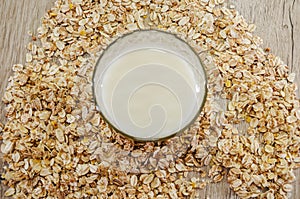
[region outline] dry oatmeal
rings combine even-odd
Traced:
[[[263,198],[286,198],[292,190],[291,183],[296,179],[292,170],[300,166],[300,107],[295,95],[294,74],[289,74],[287,66],[277,57],[261,48],[262,40],[251,33],[255,30],[255,25],[249,24],[232,8],[225,7],[224,0],[179,1],[169,0],[130,0],[120,1],[58,0],[50,11],[46,13],[36,35],[32,35],[33,41],[27,46],[26,63],[13,65],[14,74],[10,79],[2,101],[6,104],[6,113],[7,121],[2,129],[2,139],[1,152],[6,163],[3,183],[9,187],[4,194],[16,198],[85,198],[198,198],[197,191],[204,188],[210,182],[218,182],[226,178],[232,189],[242,198],[258,197]],[[119,36],[138,29],[158,29],[176,34],[190,44],[202,59],[206,67],[209,83],[209,91],[206,104],[196,123],[179,136],[162,142],[137,143],[116,133],[106,124],[97,111],[93,100],[91,84],[93,68],[97,59],[106,47]],[[242,122],[247,124],[247,132],[241,132],[238,127]],[[221,107],[227,99],[227,108]]]

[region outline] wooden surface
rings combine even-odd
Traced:
[[[273,53],[281,57],[290,67],[292,71],[296,73],[296,80],[299,88],[300,86],[300,0],[228,0],[230,4],[235,5],[236,9],[246,18],[249,23],[254,23],[257,25],[256,34],[263,38],[264,42],[264,47],[270,47]],[[55,0],[0,0],[0,98],[2,98],[4,89],[5,89],[8,77],[11,75],[11,66],[16,63],[25,63],[25,45],[29,42],[30,38],[27,34],[28,31],[35,32],[40,23],[40,19],[48,8],[52,7]],[[208,186],[205,190],[201,191],[201,198],[220,199],[232,199],[237,198],[233,192],[229,188],[225,180],[224,182]],[[294,189],[291,198],[296,199],[300,198],[300,169],[297,170],[297,180],[294,184]],[[4,121],[3,112],[3,105],[1,102],[0,109],[0,115],[1,121]],[[3,187],[0,185],[0,198],[3,198]],[[0,168],[2,168],[2,163],[0,159]],[[300,90],[296,93],[300,96]]]

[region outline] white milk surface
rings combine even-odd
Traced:
[[[110,122],[120,130],[129,135],[141,139],[157,139],[171,135],[178,131],[189,123],[195,116],[199,109],[199,100],[197,96],[205,95],[205,91],[200,89],[199,82],[195,73],[195,69],[187,62],[179,56],[167,51],[150,48],[146,48],[133,51],[120,56],[114,60],[112,62],[102,75],[102,81],[100,86],[96,86],[95,94],[96,100],[103,102],[104,109],[104,114]]]

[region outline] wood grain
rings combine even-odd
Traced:
[[[256,34],[263,38],[264,42],[264,47],[270,47],[273,53],[281,57],[283,61],[289,65],[292,71],[297,74],[296,79],[298,86],[300,86],[300,5],[300,0],[242,0],[236,1],[232,0],[228,0],[230,4],[234,4],[237,10],[246,18],[249,23],[255,23],[257,26]],[[30,38],[27,33],[29,31],[35,32],[40,23],[40,19],[48,8],[52,7],[55,0],[0,0],[0,83],[0,98],[2,98],[4,90],[6,86],[8,78],[12,73],[11,66],[17,63],[24,63],[25,59],[25,45],[29,42]],[[226,181],[217,184],[209,185],[205,190],[201,191],[200,198],[221,199],[234,199],[238,197],[229,189]],[[298,168],[297,173],[297,180],[294,184],[294,189],[291,198],[296,199],[300,198],[300,171]],[[0,121],[5,121],[2,102],[0,108]],[[0,198],[3,198],[3,186],[0,186]],[[2,170],[2,163],[0,157],[0,167]],[[296,92],[300,97],[300,89]]]

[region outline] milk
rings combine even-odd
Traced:
[[[151,139],[157,139],[170,136],[177,132],[191,122],[199,110],[199,104],[203,101],[196,96],[205,96],[205,91],[201,85],[204,82],[199,82],[198,71],[182,57],[166,50],[151,48],[145,48],[125,53],[114,59],[95,83],[94,90],[96,101],[101,102],[102,111],[105,116],[113,126],[132,137],[144,140]]]

